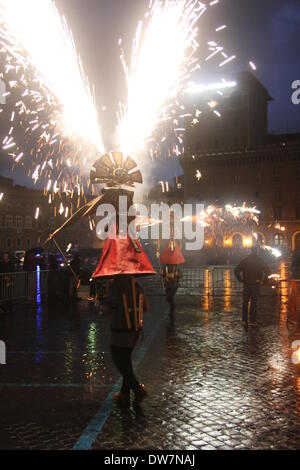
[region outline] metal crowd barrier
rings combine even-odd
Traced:
[[[0,306],[3,306],[3,304],[19,302],[39,303],[43,297],[46,297],[48,293],[48,279],[49,271],[35,271],[31,272],[26,272],[4,273],[0,273]]]
[[[191,267],[185,267],[180,268],[181,276],[180,285],[177,294],[182,295],[220,296],[226,297],[227,296],[241,295],[243,290],[243,285],[234,277],[234,268],[230,266]],[[161,278],[158,274],[157,276],[143,279],[142,283],[148,294],[156,296],[164,295],[164,291]],[[275,287],[267,286],[262,286],[261,295],[276,295],[285,296],[286,284],[287,281],[280,281]]]
[[[234,268],[229,266],[193,267],[184,266],[181,270],[181,277],[180,286],[178,290],[178,295],[213,296],[232,296],[241,294],[243,288],[242,284],[238,282],[234,275]],[[53,288],[51,281],[49,284],[49,275],[50,271],[35,271],[33,272],[19,272],[8,274],[0,274],[0,308],[4,303],[21,302],[38,303],[48,296],[48,289],[52,286],[50,295],[59,296],[59,290],[56,283]],[[164,296],[164,290],[161,277],[160,274],[139,280],[145,288],[148,295],[157,296]],[[261,290],[261,295],[279,295],[282,300],[288,297],[288,280],[282,280],[275,287],[263,286]]]

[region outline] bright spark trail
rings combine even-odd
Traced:
[[[197,41],[198,31],[197,23],[199,19],[206,10],[206,6],[198,0],[168,0],[164,2],[158,0],[150,3],[150,7],[144,22],[140,21],[134,41],[130,66],[128,67],[123,52],[121,57],[125,72],[127,82],[128,94],[126,107],[122,107],[118,132],[118,143],[124,153],[132,153],[145,148],[145,144],[160,122],[174,119],[174,113],[171,109],[172,105],[166,105],[169,100],[174,102],[183,89],[186,81],[191,75],[192,71],[199,68],[195,54],[199,46]]]
[[[60,16],[52,0],[0,0],[0,26],[1,54],[6,63],[3,76],[10,89],[6,96],[10,106],[15,100],[11,117],[11,128],[2,148],[9,152],[14,164],[33,165],[29,172],[36,183],[42,176],[45,180],[53,179],[56,189],[72,192],[72,188],[79,183],[84,174],[87,160],[96,154],[104,151],[94,100],[79,57],[76,51],[72,35],[64,18]],[[16,126],[22,133],[29,149],[30,162],[25,161],[23,148],[19,148],[14,131]],[[64,171],[68,167],[70,171]]]

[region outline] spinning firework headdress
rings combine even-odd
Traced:
[[[93,275],[93,279],[113,277],[122,275],[135,276],[142,276],[156,274],[140,243],[136,240],[131,239],[128,232],[126,238],[122,238],[118,235],[113,239],[108,237],[105,242],[102,255],[97,268]],[[119,197],[122,193],[122,186],[134,187],[135,183],[143,183],[141,172],[137,168],[136,162],[129,156],[123,161],[123,154],[119,152],[113,152],[110,154],[103,155],[95,164],[91,172],[91,182],[95,184],[100,183],[104,183],[109,187],[116,187],[109,192]],[[118,213],[118,202],[114,207]],[[131,201],[133,197],[133,192],[131,192]]]
[[[45,244],[54,239],[61,232],[85,217],[95,215],[97,208],[100,203],[110,203],[118,210],[117,203],[120,195],[128,195],[132,200],[133,196],[133,190],[127,191],[124,186],[133,188],[136,183],[143,183],[141,172],[137,168],[137,164],[131,157],[127,157],[127,159],[123,160],[123,154],[119,152],[111,152],[100,157],[93,166],[90,174],[91,184],[103,184],[104,187],[101,194],[93,199],[83,206],[62,225],[50,235],[44,243]]]
[[[129,156],[124,160],[122,153],[113,151],[109,154],[106,154],[100,157],[94,164],[90,174],[90,179],[92,184],[104,184],[109,187],[115,187],[119,188],[123,186],[135,187],[133,186],[137,183],[143,184],[142,173],[138,170],[136,162]]]
[[[82,207],[60,227],[48,237],[45,243],[53,240],[58,249],[62,253],[55,239],[60,232],[87,216],[94,215],[100,203],[113,205],[117,213],[119,213],[119,196],[127,196],[129,201],[129,207],[132,203],[134,193],[133,189],[136,183],[142,183],[143,181],[141,173],[138,169],[135,161],[129,155],[125,160],[122,153],[113,151],[100,157],[93,166],[91,171],[90,178],[92,184],[103,184],[102,194],[86,204]],[[102,255],[98,266],[93,276],[94,279],[104,278],[122,275],[139,276],[156,274],[142,247],[138,241],[130,238],[128,232],[125,239],[119,237],[117,225],[117,233],[114,239],[108,237],[105,242]]]

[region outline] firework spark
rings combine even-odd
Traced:
[[[18,165],[24,166],[35,183],[41,180],[45,183],[45,194],[52,190],[52,201],[63,193],[73,198],[74,192],[73,188],[82,185],[82,190],[78,197],[78,201],[82,199],[89,184],[87,176],[89,168],[99,152],[103,152],[103,145],[93,98],[72,38],[65,19],[60,17],[53,2],[49,0],[29,0],[25,2],[21,0],[0,0],[0,54],[5,65],[2,77],[10,91],[6,101],[6,109],[10,110],[9,131],[3,142],[3,149],[7,150],[12,162],[12,169]]]
[[[281,251],[277,249],[266,245],[262,245],[262,248],[276,258],[278,258],[282,257],[282,253]]]
[[[21,64],[24,60],[19,45],[27,52],[29,59],[38,72],[40,83],[46,86],[53,95],[57,98],[63,109],[63,120],[62,124],[67,133],[78,135],[96,146],[100,152],[104,149],[97,121],[97,116],[91,92],[83,72],[81,61],[77,54],[72,36],[65,19],[60,16],[54,4],[51,0],[11,0],[0,0],[1,14],[1,36],[7,40],[8,50]]]
[[[146,25],[142,22],[139,23],[133,46],[132,58],[130,68],[127,65],[123,54],[122,59],[126,77],[128,90],[128,97],[127,106],[120,120],[118,131],[118,138],[120,146],[124,153],[130,153],[144,148],[145,143],[161,120],[171,118],[167,111],[163,112],[163,108],[167,100],[174,98],[182,91],[185,81],[189,76],[191,68],[195,66],[194,54],[198,47],[197,39],[198,31],[196,23],[206,8],[204,4],[197,0],[169,0],[165,2],[154,1],[147,16]]]

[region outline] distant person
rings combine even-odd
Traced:
[[[170,315],[174,314],[176,309],[175,297],[179,286],[181,274],[179,269],[177,265],[170,265],[168,266],[164,266],[162,273],[163,282],[165,290],[166,299],[170,306]]]
[[[4,253],[2,259],[0,263],[0,290],[1,300],[3,301],[2,305],[4,312],[12,312],[12,300],[13,278],[13,274],[15,271],[15,266],[13,262],[9,259],[9,253]]]
[[[251,254],[246,258],[242,260],[240,264],[236,268],[234,273],[239,282],[242,282],[244,286],[243,295],[243,304],[242,319],[246,328],[248,325],[248,317],[249,301],[250,303],[250,325],[256,325],[257,309],[257,304],[260,291],[260,286],[263,280],[268,277],[271,273],[269,268],[262,258],[258,254],[258,247],[254,246],[251,250]]]
[[[24,258],[23,271],[27,272],[31,272],[36,270],[36,262],[34,253],[31,251],[28,252],[27,251]]]

